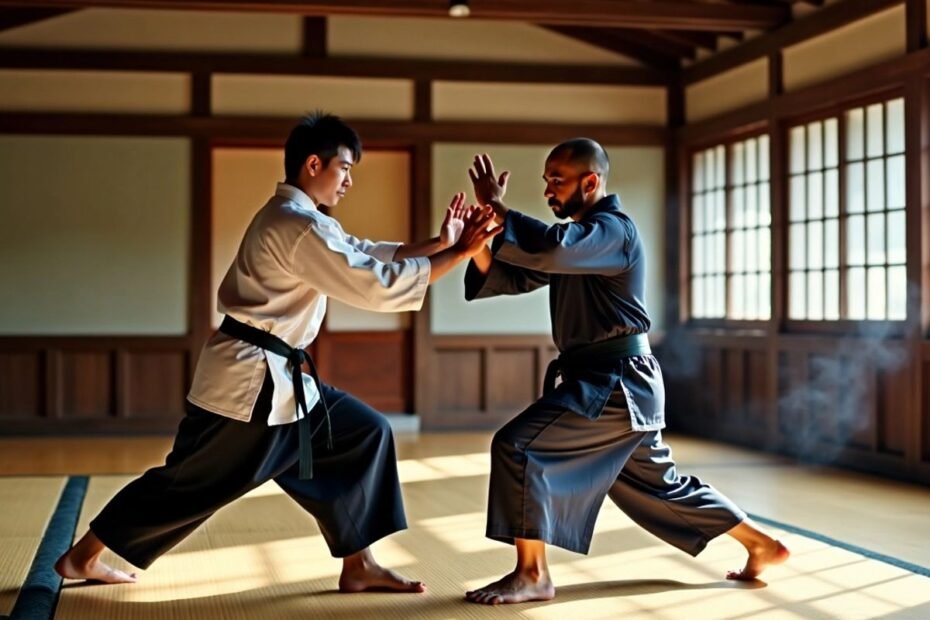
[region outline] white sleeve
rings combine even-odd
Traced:
[[[382,262],[388,263],[393,261],[397,250],[402,244],[398,242],[376,242],[366,239],[360,239],[350,234],[346,234],[346,241],[358,250],[373,257]]]
[[[397,312],[419,310],[422,306],[429,283],[430,263],[425,257],[385,262],[361,250],[348,240],[348,235],[328,235],[314,223],[310,223],[299,238],[292,257],[294,273],[323,294],[350,305],[364,309],[385,312]],[[392,244],[368,244],[370,248],[385,247],[377,252],[386,251],[386,245],[392,245],[391,258],[396,247]]]

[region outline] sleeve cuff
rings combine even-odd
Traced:
[[[386,263],[394,262],[396,253],[402,244],[398,242],[376,242],[369,250],[368,254],[381,262]]]

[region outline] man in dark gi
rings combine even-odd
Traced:
[[[605,150],[593,140],[580,138],[558,145],[548,156],[544,171],[545,197],[556,216],[571,220],[551,226],[503,205],[508,173],[496,176],[489,155],[477,156],[469,172],[478,202],[492,206],[504,232],[470,262],[465,279],[467,300],[527,292],[548,285],[553,336],[560,353],[546,373],[544,395],[496,433],[492,442],[487,537],[516,545],[517,568],[499,580],[465,595],[471,601],[488,605],[550,599],[556,593],[546,564],[546,543],[581,553],[588,551],[595,522],[605,494],[644,529],[693,556],[699,554],[712,538],[727,532],[745,546],[750,556],[744,568],[727,574],[730,579],[753,580],[766,566],[786,561],[789,551],[749,521],[745,513],[712,487],[691,476],[679,476],[660,431],[664,426],[664,388],[659,364],[652,355],[646,335],[651,325],[645,306],[645,257],[642,241],[631,218],[622,211],[618,196],[606,192],[609,163]]]
[[[356,307],[385,312],[419,310],[429,285],[480,249],[500,228],[487,228],[494,214],[489,207],[465,211],[463,193],[454,197],[437,238],[411,244],[367,241],[345,233],[337,220],[322,213],[317,205],[335,206],[352,184],[351,167],[361,159],[361,144],[356,133],[336,116],[314,114],[293,128],[285,146],[285,180],[252,220],[218,292],[219,308],[227,314],[201,353],[174,446],[164,465],[152,469],[122,489],[90,524],[90,530],[54,566],[62,577],[114,583],[135,582],[136,575],[113,569],[99,559],[106,547],[137,567],[145,568],[192,532],[219,508],[271,479],[316,519],[332,555],[344,559],[338,589],[348,593],[374,588],[420,593],[425,587],[377,564],[369,548],[374,541],[406,527],[390,425],[382,415],[348,394],[321,382],[305,350],[319,333],[329,296]],[[301,372],[302,364],[309,364],[310,376]]]

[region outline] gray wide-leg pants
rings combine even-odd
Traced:
[[[633,431],[623,392],[615,391],[599,419],[593,421],[569,410],[536,402],[497,431],[492,442],[487,537],[512,544],[516,538],[540,540],[578,553],[588,553],[596,517],[606,495],[639,525],[656,536],[693,556],[701,552],[709,541],[740,523],[747,515],[714,488],[695,477],[678,475],[669,447],[662,442],[661,431]]]
[[[267,374],[250,422],[242,422],[210,413],[188,403],[186,417],[182,420],[172,449],[164,465],[151,469],[118,492],[89,526],[107,547],[137,567],[144,568],[181,541],[220,508],[271,479],[315,518],[333,557],[343,557],[358,552],[384,536],[406,528],[392,433],[386,418],[351,395],[325,385],[321,386],[330,410],[334,449],[326,450],[323,431],[314,435],[314,479],[298,479],[298,424],[267,426],[273,386]],[[319,424],[319,407],[310,413],[315,427]]]

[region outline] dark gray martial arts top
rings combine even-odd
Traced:
[[[555,345],[563,353],[612,338],[648,332],[651,323],[645,307],[645,284],[646,264],[642,241],[633,220],[621,211],[619,197],[608,195],[596,203],[579,222],[572,221],[550,225],[511,209],[504,220],[504,231],[495,238],[492,247],[494,258],[489,273],[484,277],[471,262],[465,275],[465,296],[467,300],[529,292],[548,284],[551,322]],[[660,367],[653,355],[636,355],[562,372],[563,382],[541,398],[591,419],[597,419],[613,390],[622,390],[626,398],[634,430],[645,431],[664,428],[664,389]]]

